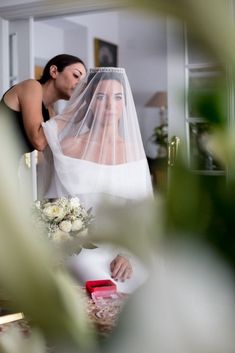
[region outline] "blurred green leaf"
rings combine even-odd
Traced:
[[[222,82],[221,83],[222,87],[215,89],[215,87],[213,91],[205,91],[201,90],[194,91],[192,90],[189,94],[189,99],[194,107],[193,110],[197,112],[197,116],[205,119],[214,125],[219,126],[222,128],[228,124],[228,115],[227,102],[228,102],[226,94],[227,94],[227,90],[223,89]]]

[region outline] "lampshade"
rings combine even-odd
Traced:
[[[159,91],[155,93],[145,105],[147,107],[159,107],[159,108],[163,107],[167,107],[167,92],[163,91]]]

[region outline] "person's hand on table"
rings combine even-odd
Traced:
[[[125,257],[121,255],[117,255],[114,260],[110,263],[111,276],[114,280],[119,281],[119,280],[123,282],[131,277],[133,270],[130,261]]]

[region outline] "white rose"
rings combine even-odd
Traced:
[[[55,199],[55,202],[57,205],[66,206],[68,202],[68,199],[65,197],[60,197],[62,198],[58,198],[56,201]]]
[[[77,221],[76,219],[73,223],[72,221],[72,231],[78,231],[82,229],[83,227],[83,223],[79,218]]]
[[[53,241],[57,242],[61,242],[69,240],[71,240],[71,238],[69,234],[70,233],[67,233],[59,229],[58,231],[57,229],[57,231],[53,233],[52,238]]]
[[[66,216],[68,217],[68,219],[73,223],[76,219],[77,221],[77,217],[75,215],[71,214]]]
[[[80,202],[78,198],[76,197],[74,197],[70,199],[70,206],[74,208],[78,208],[80,206]]]
[[[52,220],[56,218],[61,219],[64,217],[64,212],[63,208],[61,208],[55,205],[49,205],[43,209],[43,214],[50,220]]]
[[[70,221],[66,220],[65,220],[59,223],[59,225],[60,230],[61,230],[65,232],[70,232],[72,228],[72,223]]]

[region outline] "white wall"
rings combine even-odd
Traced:
[[[66,19],[72,22],[82,25],[86,27],[88,32],[88,57],[86,62],[88,67],[95,67],[94,56],[95,56],[94,49],[94,38],[98,38],[115,44],[119,44],[119,13],[116,11],[110,11],[112,12],[97,13],[75,16],[66,17]]]
[[[34,24],[34,42],[36,43],[35,48],[35,64],[42,66],[45,66],[48,60],[56,55],[64,53],[74,55],[80,57],[86,64],[88,59],[88,31],[86,27],[78,24],[72,25],[63,20],[60,27],[60,21],[52,19],[48,21],[36,21]],[[59,101],[56,105],[56,111],[62,111],[66,103],[65,101]]]
[[[88,44],[87,27],[77,24],[73,24],[69,23],[63,19],[52,19],[48,20],[35,21],[34,28],[34,36],[36,45],[35,48],[35,58],[44,58],[46,61],[54,56],[58,54],[65,53],[78,56],[87,63],[88,54],[88,50],[87,48]]]
[[[78,24],[77,23],[76,28],[64,30],[64,52],[67,53],[77,56],[83,60],[86,64],[88,61],[88,31],[87,27]]]
[[[149,140],[155,126],[160,123],[159,108],[148,108],[144,105],[156,91],[162,91],[166,90],[167,83],[166,42],[166,19],[159,17],[135,13],[121,11],[119,17],[119,41],[120,45],[119,56],[119,65],[125,67],[132,89],[137,111],[143,140],[146,152],[151,157],[156,157],[156,145],[152,144]]]
[[[38,59],[44,60],[45,62],[52,57],[56,55],[64,52],[64,39],[63,37],[64,33],[62,29],[48,25],[40,21],[40,22],[36,21],[34,24],[34,36],[35,58],[39,61]]]

